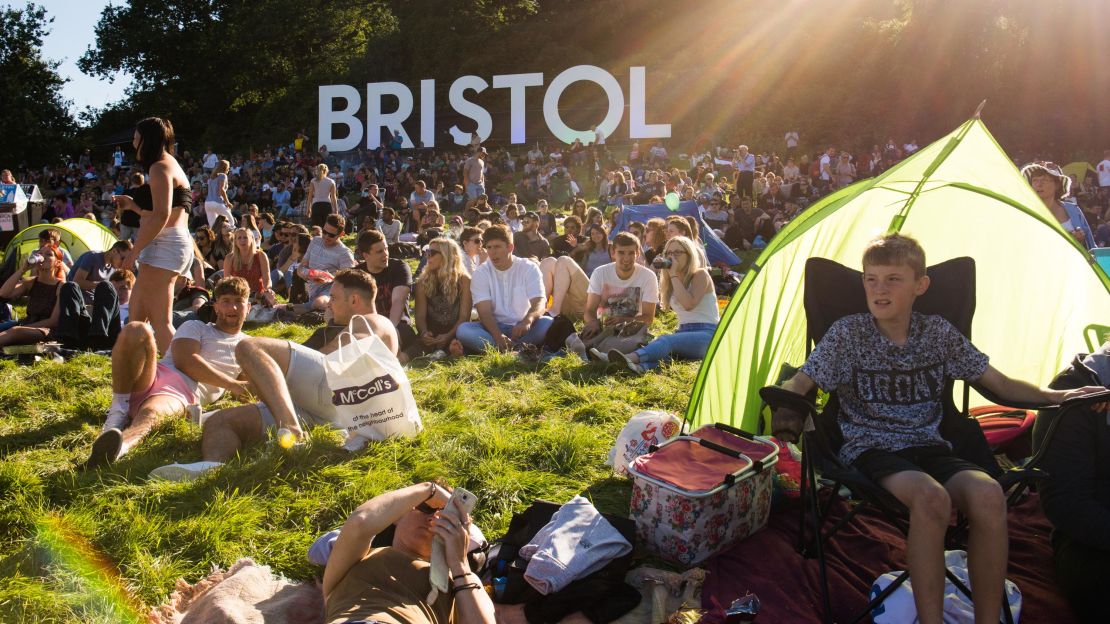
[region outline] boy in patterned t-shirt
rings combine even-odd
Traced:
[[[838,393],[843,444],[839,459],[856,468],[890,492],[911,510],[906,556],[919,620],[922,624],[942,622],[944,579],[944,537],[954,504],[970,519],[969,563],[976,623],[999,622],[1008,554],[1006,500],[999,484],[978,465],[956,457],[937,429],[943,414],[943,392],[949,379],[974,380],[1001,396],[1032,403],[1053,403],[1102,389],[1094,386],[1066,392],[1044,389],[1007,377],[989,365],[987,356],[976,349],[958,330],[942,317],[923,315],[912,311],[914,300],[928,289],[924,251],[914,239],[895,233],[881,236],[870,243],[863,256],[863,280],[870,313],[845,316],[832,325],[797,374],[782,387],[804,396],[816,386]],[[772,429],[781,440],[796,440],[804,422],[801,415],[781,408],[773,416]]]

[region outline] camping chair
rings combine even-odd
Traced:
[[[843,440],[838,422],[839,404],[836,393],[831,393],[824,408],[818,412],[812,399],[775,387],[761,389],[761,397],[773,409],[785,407],[809,416],[812,424],[802,435],[803,455],[801,484],[802,511],[798,550],[805,558],[817,558],[819,565],[825,621],[832,622],[824,544],[863,509],[874,508],[904,534],[908,535],[908,509],[892,495],[852,467],[843,465],[837,458]],[[812,258],[807,261],[805,273],[804,305],[807,322],[807,355],[835,322],[845,315],[868,312],[861,273],[826,259]],[[971,384],[963,384],[962,407],[958,410],[952,398],[954,383],[950,381],[944,393],[944,415],[939,427],[941,436],[950,442],[956,455],[981,466],[1000,483],[1011,505],[1021,497],[1031,481],[1044,476],[1036,467],[1037,454],[1025,467],[1003,472],[998,465],[977,422],[967,415]],[[915,301],[914,309],[924,314],[940,314],[969,338],[975,306],[975,267],[972,258],[961,257],[928,268],[931,281],[928,291]],[[823,528],[830,509],[839,496],[841,486],[847,487],[860,502],[829,529]],[[866,605],[850,622],[860,622],[910,577],[904,570],[899,577]],[[1025,409],[1037,409],[1046,407],[1000,398],[983,388],[974,386],[979,393],[994,403]],[[1061,408],[1068,409],[1107,400],[1110,392],[1068,401]],[[833,484],[830,494],[823,507],[819,502],[817,472]],[[946,543],[958,543],[966,534],[967,520],[959,517],[955,529],[949,533]],[[947,579],[970,600],[970,589],[946,569]],[[1012,614],[1005,608],[1006,623],[1012,624]]]
[[[1098,324],[1091,324],[1084,328],[1084,338],[1088,349],[1088,353],[1093,353],[1098,350],[1101,345],[1108,339],[1110,339],[1110,326]]]

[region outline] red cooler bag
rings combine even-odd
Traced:
[[[677,437],[650,453],[638,457],[629,464],[629,473],[633,480],[630,517],[636,522],[638,538],[654,553],[671,563],[692,567],[766,525],[770,512],[774,465],[778,458],[778,446],[772,441],[720,423],[702,427],[689,435]]]

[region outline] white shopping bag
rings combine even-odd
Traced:
[[[397,358],[373,332],[365,318],[356,314],[346,330],[338,339],[339,347],[325,358],[326,375],[336,413],[335,426],[347,432],[347,442],[344,446],[349,450],[361,449],[368,440],[380,440],[397,436],[412,436],[422,430],[422,424],[406,373]],[[368,336],[356,338],[353,328],[356,319],[361,319],[367,328]]]
[[[917,624],[917,619],[911,579],[890,594],[884,602],[872,611],[871,616],[874,624]],[[970,600],[946,577],[943,613],[944,624],[974,624],[974,608]],[[971,587],[967,564],[967,553],[962,550],[945,551],[945,566],[969,588]],[[1007,606],[1010,610],[1015,624],[1019,624],[1022,606],[1022,595],[1019,588],[1008,578],[1005,582],[1005,594]],[[881,575],[873,585],[870,594],[870,599],[874,598],[896,579],[901,572],[895,571]],[[1002,612],[998,620],[1002,621]]]
[[[683,421],[674,414],[658,410],[645,410],[636,414],[627,422],[610,451],[606,465],[612,466],[615,474],[627,476],[629,463],[641,455],[646,454],[651,445],[658,445],[679,435],[683,426]]]

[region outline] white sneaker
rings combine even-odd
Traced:
[[[155,479],[178,482],[183,482],[192,481],[199,478],[208,472],[223,465],[223,462],[205,461],[183,464],[176,463],[159,467],[152,470],[149,476],[151,479]]]
[[[109,409],[106,419],[101,431],[103,433],[111,429],[117,429],[121,431],[125,429],[130,423],[130,418],[128,412],[123,410],[118,410]]]
[[[608,361],[628,368],[632,372],[638,375],[642,375],[646,372],[642,365],[629,359],[626,354],[616,349],[611,349],[608,354]]]
[[[596,348],[590,348],[589,353],[593,358],[599,361],[606,363],[610,362],[609,356]]]

